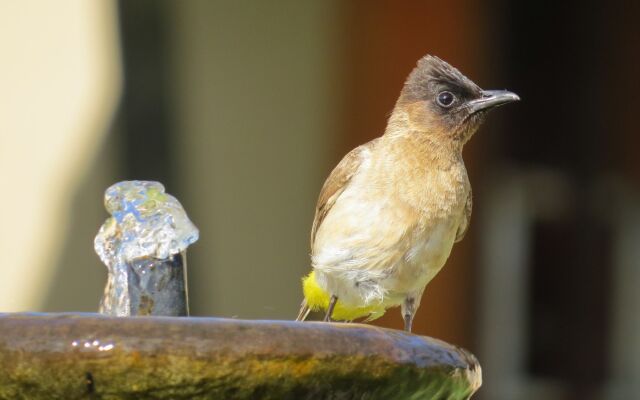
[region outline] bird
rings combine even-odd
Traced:
[[[304,321],[311,311],[325,311],[324,321],[352,321],[363,318],[367,322],[380,317],[390,308],[400,306],[405,331],[411,332],[413,320],[426,286],[442,268],[450,255],[453,245],[463,239],[468,229],[472,210],[472,190],[462,156],[463,147],[478,129],[488,112],[498,106],[520,100],[515,93],[505,90],[483,90],[454,67],[436,56],[427,54],[419,60],[405,81],[383,135],[350,151],[331,172],[321,189],[317,203],[311,233],[311,272],[302,279],[303,298],[297,320]]]

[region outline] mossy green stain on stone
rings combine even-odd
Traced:
[[[431,339],[380,328],[358,325],[346,328],[336,324],[298,323],[279,321],[247,321],[194,318],[122,318],[53,316],[55,317],[17,316],[0,316],[0,399],[86,398],[91,399],[436,399],[467,399],[479,386],[479,369],[473,356],[452,346]],[[90,340],[113,344],[109,351],[100,351]],[[89,372],[93,380],[93,393],[89,393],[86,377]]]

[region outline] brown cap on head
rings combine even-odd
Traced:
[[[408,101],[425,100],[439,86],[447,85],[471,97],[475,97],[479,95],[481,91],[480,87],[465,76],[457,69],[436,56],[426,55],[418,61],[417,65],[412,71],[405,82],[401,97]]]
[[[439,58],[431,55],[426,55],[418,61],[417,65],[409,75],[398,100],[397,106],[410,110],[411,118],[418,125],[422,124],[422,131],[432,131],[447,132],[447,136],[457,139],[464,143],[472,136],[484,119],[486,112],[500,105],[519,100],[518,96],[511,92],[505,91],[485,91],[465,76],[457,69]]]

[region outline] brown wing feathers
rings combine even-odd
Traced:
[[[311,248],[313,248],[317,230],[337,199],[344,190],[362,163],[364,153],[370,149],[376,141],[377,140],[367,143],[356,148],[346,155],[334,169],[323,185],[317,202],[316,211],[311,232]]]

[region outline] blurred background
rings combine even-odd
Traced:
[[[300,279],[309,269],[309,234],[317,195],[329,171],[350,149],[381,134],[405,78],[420,57],[429,52],[449,61],[485,89],[513,89],[523,100],[494,112],[465,149],[465,159],[474,191],[474,211],[469,234],[455,247],[445,268],[426,289],[414,331],[466,347],[479,356],[485,375],[479,399],[628,399],[640,397],[640,169],[637,114],[640,109],[640,26],[640,2],[624,1],[410,1],[110,1],[0,2],[0,209],[1,227],[0,311],[96,311],[106,279],[106,270],[93,251],[93,238],[107,216],[101,201],[106,186],[123,179],[160,180],[183,204],[202,235],[188,253],[192,314],[202,316],[293,319],[301,299]],[[401,328],[400,312],[393,310],[375,324]]]

